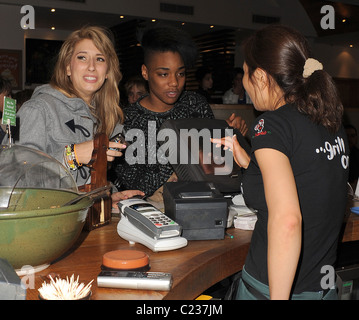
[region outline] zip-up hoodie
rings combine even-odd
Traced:
[[[19,144],[42,151],[64,164],[64,149],[66,145],[84,142],[93,139],[95,119],[92,115],[87,104],[81,98],[70,98],[66,96],[59,91],[46,84],[36,88],[30,100],[24,103],[18,112],[18,116],[20,120],[19,139],[18,144]],[[77,171],[70,170],[78,186],[85,184],[90,182],[89,168],[83,166]],[[122,125],[118,123],[112,135],[114,135],[122,130]]]

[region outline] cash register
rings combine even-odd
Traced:
[[[179,120],[167,120],[161,127],[158,134],[158,140],[163,141],[162,148],[166,142],[168,150],[176,150],[175,156],[168,154],[168,158],[178,178],[178,182],[167,182],[164,186],[163,193],[165,213],[182,226],[182,236],[188,240],[207,240],[224,238],[228,212],[228,206],[231,202],[232,196],[239,193],[242,176],[241,168],[234,162],[232,151],[216,148],[209,138],[219,138],[228,135],[236,134],[239,142],[249,154],[250,149],[249,145],[239,131],[228,126],[226,120],[210,119],[181,119]],[[164,129],[176,132],[177,139],[166,139],[165,134],[169,132]]]

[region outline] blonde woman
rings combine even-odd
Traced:
[[[96,133],[105,133],[109,138],[122,130],[123,113],[119,105],[119,95],[118,84],[122,77],[117,56],[109,34],[106,29],[93,26],[89,26],[73,32],[62,45],[50,84],[43,85],[36,88],[30,100],[24,103],[18,114],[20,118],[20,131],[19,144],[40,150],[57,159],[70,169],[78,185],[82,185],[90,182],[90,173],[87,165],[91,159],[93,148],[93,138]],[[107,150],[108,161],[122,155],[120,150]],[[121,148],[125,147],[114,142],[109,142],[109,148]]]

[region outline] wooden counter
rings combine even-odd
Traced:
[[[349,208],[348,215],[346,218],[346,221],[344,225],[344,230],[342,240],[342,242],[355,241],[359,240],[359,215],[352,213]]]
[[[79,280],[86,284],[94,278],[91,300],[122,300],[152,300],[167,299],[171,300],[178,299],[183,300],[194,299],[214,284],[241,270],[249,248],[252,232],[231,228],[227,231],[235,237],[231,238],[227,236],[222,240],[189,241],[187,246],[177,250],[155,253],[146,247],[140,244],[131,245],[126,241],[119,237],[116,230],[118,218],[114,218],[109,225],[87,232],[83,232],[72,250],[62,258],[55,262],[46,269],[35,274],[35,289],[27,289],[27,299],[31,300],[38,299],[38,290],[44,280],[49,281],[46,276],[51,273],[58,274],[62,279],[73,274],[79,275]],[[103,254],[109,251],[130,248],[143,251],[149,255],[151,267],[150,271],[171,272],[173,277],[173,284],[171,291],[130,290],[126,289],[97,288],[96,277],[100,271]]]
[[[216,283],[241,270],[249,248],[252,232],[231,228],[226,231],[235,237],[231,238],[227,236],[222,240],[189,241],[187,246],[177,250],[155,253],[141,244],[132,245],[118,236],[116,229],[119,219],[114,217],[109,225],[87,232],[83,231],[80,237],[72,249],[46,269],[35,274],[35,289],[27,289],[27,299],[31,300],[38,299],[38,289],[45,279],[48,283],[47,275],[52,273],[57,274],[62,278],[70,277],[72,274],[79,275],[79,280],[86,284],[95,278],[92,288],[92,300],[158,300],[162,299],[175,300],[193,300],[207,289]],[[143,251],[149,255],[151,267],[150,271],[167,272],[171,273],[174,281],[170,291],[132,290],[122,289],[97,288],[96,277],[100,271],[103,254],[109,251],[130,248]],[[350,212],[349,210],[343,230],[342,242],[359,240],[359,216]]]

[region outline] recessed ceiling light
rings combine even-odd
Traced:
[[[350,48],[353,48],[354,47],[353,44],[350,44]]]
[[[124,19],[124,16],[122,15],[121,14],[120,19]]]
[[[153,19],[150,21],[155,22],[156,22],[156,19]]]
[[[53,8],[49,11],[54,12],[57,10],[54,8]]]
[[[53,25],[53,27],[51,27],[51,30],[55,30],[56,29]]]
[[[210,28],[214,28],[214,25],[211,25]]]
[[[345,23],[346,21],[345,17],[344,19],[343,17],[342,22]]]

